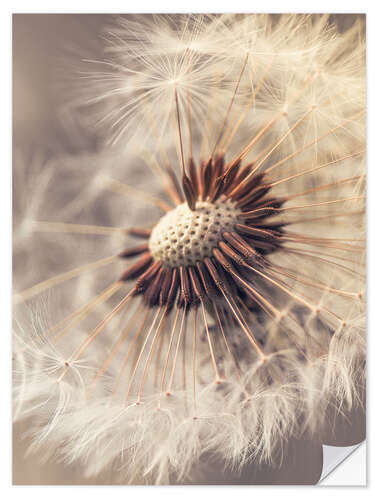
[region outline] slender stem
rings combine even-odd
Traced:
[[[223,133],[224,130],[228,120],[229,115],[233,106],[234,101],[242,78],[247,64],[249,55],[248,56],[248,52],[245,57],[245,59],[241,69],[239,77],[236,84],[235,89],[225,115],[223,122],[212,150],[210,155],[210,159],[214,158],[213,157],[218,144],[222,137]]]
[[[186,304],[185,304],[181,323],[179,332],[177,340],[177,343],[175,353],[173,360],[171,372],[169,380],[168,387],[166,392],[167,394],[171,394],[171,390],[175,371],[176,367],[178,354],[182,336],[183,328],[186,316]]]
[[[183,146],[182,139],[181,122],[180,113],[179,100],[178,96],[177,87],[175,86],[174,94],[175,94],[176,111],[178,127],[179,137],[180,152],[181,156],[181,161],[182,171],[183,175],[186,175],[185,161],[184,156]]]
[[[221,378],[219,372],[215,356],[214,349],[210,333],[209,332],[208,324],[207,322],[206,313],[203,301],[201,300],[202,307],[202,311],[204,320],[206,334],[209,346],[210,354],[215,374],[216,380],[216,382],[220,382]]]
[[[111,256],[96,261],[91,263],[80,266],[74,269],[69,271],[53,277],[37,284],[15,295],[14,299],[16,303],[20,303],[33,297],[50,288],[62,283],[66,281],[74,278],[86,272],[96,270],[113,262],[117,259],[117,256]]]

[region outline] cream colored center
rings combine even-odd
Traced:
[[[235,225],[238,221],[239,210],[231,200],[227,199],[213,203],[201,201],[196,203],[196,211],[191,211],[186,203],[182,204],[165,214],[154,228],[150,237],[149,246],[152,255],[155,260],[162,261],[167,267],[172,267],[193,265],[207,257],[211,256],[214,249],[222,238],[222,233],[226,231],[233,231]]]

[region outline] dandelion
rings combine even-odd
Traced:
[[[180,15],[170,16],[123,17],[107,32],[108,58],[100,68],[83,75],[81,108],[93,109],[97,126],[105,125],[117,150],[94,175],[91,186],[109,201],[112,220],[119,221],[126,211],[136,212],[129,199],[154,207],[145,224],[124,226],[66,222],[33,221],[38,232],[93,235],[133,238],[136,242],[108,255],[47,279],[16,294],[16,302],[24,303],[58,285],[67,285],[72,308],[68,316],[43,329],[35,312],[33,334],[21,327],[20,345],[16,344],[16,417],[34,416],[31,429],[36,444],[70,462],[81,461],[92,476],[104,469],[118,472],[122,482],[163,483],[186,480],[200,457],[211,454],[236,471],[250,462],[272,461],[275,450],[304,433],[319,433],[332,406],[341,411],[357,406],[364,376],[364,151],[364,30],[360,20],[341,34],[327,16],[282,15],[277,18],[269,15]],[[145,193],[124,182],[136,160],[151,169],[163,191]],[[101,289],[75,310],[75,298],[94,290],[99,282]],[[136,159],[118,160],[124,143]],[[116,266],[117,277],[111,282],[108,266]],[[101,273],[94,286],[86,276]]]

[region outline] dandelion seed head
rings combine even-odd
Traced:
[[[71,305],[71,312],[45,329],[34,318],[34,330],[44,332],[29,339],[24,328],[20,334],[23,345],[15,358],[21,382],[16,384],[19,417],[43,413],[34,430],[38,444],[58,451],[70,463],[81,461],[90,475],[105,469],[116,471],[125,482],[156,482],[183,481],[201,457],[211,453],[236,470],[249,461],[272,461],[276,447],[307,430],[319,433],[330,405],[341,409],[357,405],[364,376],[364,224],[365,151],[363,34],[358,23],[345,33],[339,33],[326,16],[282,15],[277,18],[267,15],[177,16],[121,17],[107,34],[108,50],[103,69],[84,82],[86,107],[100,108],[98,119],[122,152],[96,154],[97,172],[79,196],[77,163],[68,172],[74,194],[68,206],[51,200],[48,206],[55,221],[35,224],[37,231],[50,230],[66,251],[67,271],[17,294],[25,302],[56,285],[65,286],[64,305]],[[69,232],[82,233],[90,260],[73,267],[81,252],[72,252],[74,240],[65,236]],[[91,254],[110,248],[112,253],[93,262]],[[150,181],[142,169],[148,168],[159,184]],[[141,181],[144,192],[131,187]],[[141,212],[142,202],[153,209]],[[108,244],[96,242],[111,235]],[[91,216],[91,227],[82,217]],[[46,194],[58,200],[56,191]]]

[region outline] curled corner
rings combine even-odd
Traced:
[[[357,449],[366,441],[363,441],[359,443],[351,446],[332,446],[323,444],[323,466],[321,476],[318,483],[320,483],[335,469],[345,460]]]

